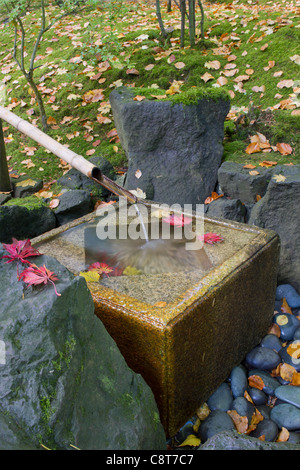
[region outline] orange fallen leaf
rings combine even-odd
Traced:
[[[278,151],[283,155],[287,155],[291,154],[293,150],[291,146],[289,144],[281,143],[277,143],[276,146]]]
[[[211,203],[212,201],[224,196],[223,194],[219,194],[215,192],[212,192],[210,197],[207,197],[204,203],[207,204]]]
[[[293,376],[292,377],[291,385],[296,386],[300,386],[300,373],[298,372],[294,372]]]
[[[274,322],[270,328],[269,327],[268,334],[273,334],[279,338],[281,335],[281,331],[279,326],[275,323]]]
[[[257,92],[265,92],[265,86],[263,85],[261,86],[256,86],[252,87],[252,91]]]
[[[289,438],[289,434],[290,434],[288,430],[284,427],[282,427],[282,428],[278,435],[276,442],[286,442]]]
[[[246,389],[244,393],[244,398],[248,399],[246,400],[248,401],[254,405],[254,403],[251,397],[247,391]]]
[[[259,144],[257,142],[254,142],[250,143],[247,147],[245,151],[247,154],[251,154],[255,153],[260,152],[260,149],[261,151]]]
[[[257,170],[252,170],[248,172],[250,173],[249,174],[252,176],[256,176],[260,174]]]
[[[210,61],[205,63],[204,66],[205,67],[209,69],[211,69],[218,70],[221,66],[220,62],[217,60],[213,60],[215,61]]]
[[[256,375],[253,375],[248,378],[250,388],[251,387],[252,387],[256,388],[260,390],[263,390],[264,386],[264,383],[262,378]]]
[[[271,167],[277,165],[277,162],[273,161],[264,161],[260,163],[259,162],[259,166],[266,167]]]
[[[277,85],[278,88],[282,88],[286,87],[289,88],[293,86],[294,82],[295,81],[290,79],[288,80],[284,80],[280,81]]]
[[[206,72],[207,73],[203,73],[205,74],[201,76],[201,78],[205,83],[210,80],[214,79],[214,78],[210,73]]]
[[[263,51],[267,49],[268,47],[268,43],[264,44],[266,45],[261,46],[260,50]]]
[[[292,311],[287,302],[285,298],[283,298],[282,301],[281,310],[283,313],[287,313],[292,314]]]
[[[242,167],[245,169],[255,169],[256,167],[256,165],[248,164],[247,164]]]
[[[126,74],[129,75],[139,75],[139,71],[137,69],[133,68],[131,69],[126,70]]]
[[[240,416],[236,410],[231,410],[227,411],[227,413],[231,418],[235,426],[236,430],[240,433],[244,433],[247,431],[248,427],[248,420],[247,416]]]
[[[139,102],[144,100],[145,98],[146,97],[141,95],[137,95],[132,99],[135,101],[139,101]]]

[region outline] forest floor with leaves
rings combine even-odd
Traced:
[[[166,2],[162,2],[162,15],[165,27],[173,27],[173,32],[169,42],[162,42],[154,2],[112,0],[60,20],[44,36],[35,59],[35,80],[44,100],[49,127],[49,135],[72,150],[88,158],[94,155],[102,155],[110,161],[119,173],[126,170],[127,160],[116,131],[109,101],[110,92],[120,86],[145,88],[152,87],[154,96],[158,88],[170,93],[179,93],[195,86],[209,88],[221,87],[229,93],[232,107],[225,123],[224,160],[236,161],[257,169],[261,166],[300,164],[300,113],[299,46],[300,40],[299,1],[243,1],[203,2],[205,17],[204,23],[205,39],[201,41],[198,27],[195,48],[188,47],[188,36],[185,48],[180,48],[180,13],[173,1],[173,11],[167,12]],[[24,176],[43,179],[47,190],[51,188],[54,197],[60,192],[55,180],[69,169],[68,165],[10,126],[3,122],[8,163],[11,175],[16,178]],[[5,12],[0,12],[0,86],[1,104],[28,121],[41,128],[36,98],[13,59],[14,27],[6,20]],[[38,7],[34,9],[23,18],[27,33],[25,41],[26,61],[30,59],[40,20]],[[47,7],[49,17],[59,15],[59,8],[54,4]],[[200,20],[200,11],[197,10],[197,25]],[[139,99],[145,99],[141,91]],[[18,49],[21,40],[18,34]]]

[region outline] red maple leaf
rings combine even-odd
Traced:
[[[14,261],[20,261],[24,263],[30,264],[30,262],[25,259],[32,256],[37,256],[41,254],[34,247],[33,248],[29,239],[23,241],[19,241],[13,238],[13,244],[3,244],[4,249],[10,254],[2,256],[2,258],[10,258],[6,263],[10,263]]]
[[[217,234],[217,233],[213,233],[209,232],[197,238],[200,240],[204,242],[204,243],[211,244],[211,245],[217,243],[224,241],[224,238]]]
[[[101,275],[103,274],[109,277],[110,276],[118,276],[122,274],[122,272],[121,268],[116,267],[114,268],[105,263],[96,262],[92,264],[88,267],[89,272],[90,271],[96,271]]]
[[[19,276],[19,280],[23,280],[26,284],[31,285],[47,284],[49,282],[53,284],[55,292],[57,296],[62,296],[57,291],[55,286],[54,281],[58,280],[57,276],[54,273],[47,269],[45,265],[41,267],[36,266],[35,264],[32,264],[22,272]]]
[[[190,224],[192,221],[193,220],[187,217],[182,214],[178,216],[173,214],[163,219],[163,222],[168,223],[171,225],[178,227],[182,227],[187,224]]]

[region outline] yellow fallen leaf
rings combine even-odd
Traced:
[[[286,179],[287,178],[283,175],[274,175],[273,178],[276,182],[284,182]]]
[[[198,447],[201,443],[200,439],[195,436],[196,435],[191,434],[178,446],[180,447],[187,446]]]
[[[16,182],[16,186],[21,187],[31,186],[35,186],[36,183],[37,182],[31,179],[27,179],[22,181],[21,181],[17,183]]]
[[[83,277],[84,277],[87,282],[95,282],[99,281],[100,277],[99,273],[96,271],[89,271],[87,272],[80,272],[79,275]]]

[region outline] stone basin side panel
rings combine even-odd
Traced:
[[[118,346],[130,368],[141,374],[153,391],[160,414],[160,418],[167,436],[173,436],[185,422],[194,414],[196,410],[227,377],[233,367],[241,362],[249,350],[255,346],[267,332],[272,320],[279,252],[279,238],[275,235],[267,240],[265,246],[249,246],[246,261],[234,265],[234,269],[226,276],[221,269],[219,282],[212,277],[213,284],[205,289],[206,293],[201,297],[198,293],[192,302],[182,303],[177,316],[173,320],[165,321],[166,315],[163,308],[151,316],[138,309],[134,299],[130,299],[121,306],[113,302],[104,301],[98,288],[91,282],[89,286],[95,305],[95,313],[100,318]]]
[[[279,255],[279,239],[276,235],[269,243],[238,267],[226,278],[220,279],[220,283],[212,287],[205,297],[196,301],[193,306],[168,324],[168,392],[169,396],[168,405],[168,429],[172,431],[182,426],[186,420],[193,415],[195,411],[228,376],[233,367],[240,364],[249,350],[256,346],[267,332],[271,324],[274,311],[274,301]]]
[[[129,89],[125,90],[117,89],[110,94],[110,98],[115,124],[121,144],[127,156],[129,163],[125,187],[130,190],[142,189],[146,194],[147,199],[169,204],[201,204],[216,187],[218,170],[221,164],[223,153],[224,122],[230,106],[228,101],[201,100],[196,104],[191,105],[173,104],[169,101],[156,101],[146,100],[141,102],[133,101],[133,96]],[[138,169],[141,173],[138,179],[135,174]]]

